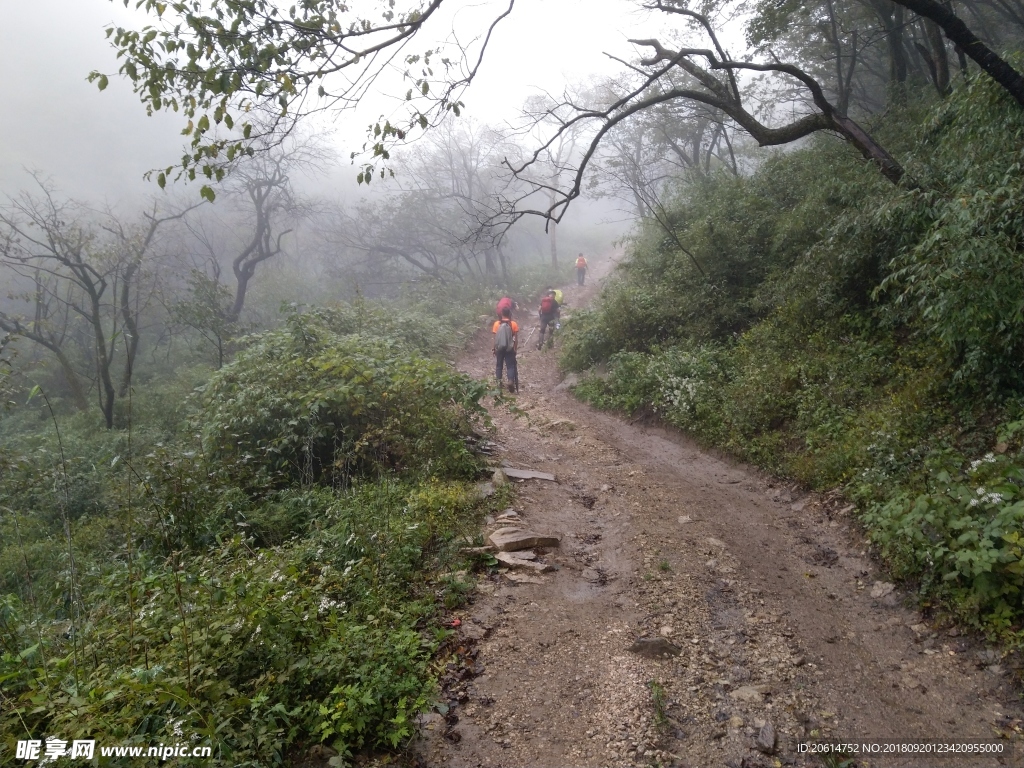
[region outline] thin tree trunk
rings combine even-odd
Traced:
[[[131,290],[134,278],[139,267],[139,261],[131,261],[125,270],[120,293],[120,308],[126,344],[126,358],[120,386],[118,396],[123,398],[127,395],[131,382],[134,364],[139,344],[139,331],[136,317],[131,308]]]
[[[550,249],[551,264],[554,268],[558,266],[557,247],[557,222],[553,219],[549,219],[547,223]],[[549,193],[549,200],[552,206],[554,206],[555,200],[555,195],[554,191],[557,187],[558,177],[554,175],[551,181],[551,190]]]
[[[1004,88],[1020,105],[1024,107],[1024,76],[982,42],[954,12],[933,0],[895,0],[901,5],[936,23],[944,32],[947,38],[957,45],[972,59],[994,80]]]
[[[93,328],[96,357],[96,367],[99,386],[98,389],[99,405],[104,417],[107,429],[113,429],[113,415],[116,392],[111,376],[111,361],[101,320],[101,305],[98,296],[91,296],[91,312],[90,321]]]
[[[899,99],[907,78],[907,60],[903,39],[904,33],[903,29],[902,8],[896,5],[890,0],[871,0],[870,4],[877,16],[885,33],[889,62],[889,86],[890,98]]]
[[[549,242],[550,246],[551,265],[554,267],[558,267],[557,246],[557,223],[553,220],[549,220],[548,225]]]
[[[926,18],[924,23],[927,36],[934,59],[936,71],[935,84],[937,90],[942,97],[948,95],[950,87],[950,79],[949,60],[941,30],[936,22]]]
[[[509,278],[507,264],[507,260],[500,242],[496,246],[496,250],[501,269],[502,277],[503,281],[507,282]]]

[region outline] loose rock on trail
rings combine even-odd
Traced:
[[[521,351],[519,416],[499,402],[492,407],[498,460],[511,467],[551,474],[556,479],[518,479],[506,469],[503,481],[517,483],[516,506],[490,521],[484,533],[502,554],[495,577],[480,579],[474,601],[460,614],[462,643],[473,647],[475,675],[450,684],[446,694],[455,705],[445,718],[426,718],[416,753],[427,766],[726,766],[731,767],[841,765],[797,752],[797,743],[816,740],[978,741],[1004,738],[1005,754],[947,758],[857,757],[858,766],[1010,766],[1023,714],[1000,658],[951,631],[936,631],[915,612],[868,558],[850,517],[852,508],[780,483],[744,466],[708,454],[675,433],[630,424],[577,402],[559,378],[556,351]],[[459,366],[480,379],[493,374],[489,333],[484,329]],[[597,289],[592,284],[564,288],[570,307],[583,306]],[[508,550],[499,543],[524,534],[523,549]],[[536,319],[524,313],[519,320],[526,330]],[[598,276],[611,264],[593,260]]]

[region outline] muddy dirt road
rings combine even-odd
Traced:
[[[841,504],[774,481],[753,470],[708,454],[674,433],[636,426],[578,403],[560,379],[553,352],[528,349],[520,353],[519,417],[498,403],[492,409],[499,462],[554,474],[556,481],[517,481],[515,516],[529,530],[561,536],[559,547],[536,551],[537,561],[558,568],[542,575],[512,567],[484,581],[462,615],[464,642],[476,648],[478,675],[452,686],[448,693],[456,705],[449,725],[428,716],[419,755],[428,766],[724,766],[837,765],[797,752],[798,742],[817,739],[972,741],[1006,737],[1004,754],[949,758],[857,758],[859,766],[1010,766],[1022,712],[1000,659],[952,632],[930,628],[876,570]],[[477,377],[494,376],[489,333],[483,330],[459,367]],[[590,279],[587,288],[565,287],[568,307],[583,306],[596,289]],[[523,313],[524,339],[536,317]],[[608,261],[592,265],[598,274],[608,270]]]

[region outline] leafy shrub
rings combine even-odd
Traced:
[[[885,501],[872,503],[862,515],[872,541],[877,545],[897,577],[919,583],[923,595],[946,597],[959,613],[976,625],[999,631],[1018,625],[1024,604],[1024,470],[1019,457],[987,453],[964,469],[932,467],[928,492],[914,496],[903,492]]]
[[[877,294],[888,299],[887,312],[891,320],[913,322],[944,350],[958,380],[969,390],[991,390],[993,386],[1019,386],[1022,381],[1021,359],[1024,352],[1024,301],[1024,276],[1020,268],[1022,252],[1020,234],[1024,225],[1024,129],[1020,121],[1019,106],[990,78],[975,77],[936,110],[915,153],[922,188],[893,197],[862,217],[862,230],[886,231],[894,247]]]
[[[452,371],[446,364],[414,354],[394,341],[355,334],[340,336],[325,327],[320,316],[292,316],[286,327],[254,337],[233,363],[215,374],[203,395],[200,415],[204,448],[211,462],[225,461],[238,467],[247,462],[272,484],[301,483],[347,484],[353,477],[395,471],[469,477],[477,470],[477,460],[463,442],[482,410],[478,402],[485,390],[484,384]]]
[[[10,595],[0,602],[0,680],[4,681],[5,705],[0,714],[0,730],[10,750],[16,733],[56,733],[68,738],[96,738],[128,744],[181,743],[183,733],[213,745],[218,766],[283,764],[290,750],[324,741],[347,757],[365,747],[395,748],[413,734],[413,716],[434,701],[430,657],[447,634],[425,629],[459,583],[444,575],[458,551],[458,540],[477,517],[476,503],[463,484],[429,481],[423,484],[371,483],[342,492],[323,489],[290,493],[252,513],[251,520],[285,520],[288,526],[309,528],[309,534],[254,553],[256,535],[235,535],[200,553],[153,560],[144,550],[131,558],[121,557],[84,582],[80,611],[44,628],[34,624],[29,607]]]

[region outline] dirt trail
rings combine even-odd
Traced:
[[[419,753],[428,766],[740,766],[821,765],[821,761],[795,751],[804,739],[978,740],[1017,735],[1022,712],[999,660],[950,631],[933,631],[875,571],[844,511],[825,498],[779,484],[752,469],[708,454],[674,433],[632,425],[577,402],[560,381],[553,352],[528,349],[520,353],[519,419],[499,404],[492,409],[500,459],[508,465],[554,473],[558,482],[527,480],[519,484],[516,509],[529,529],[561,535],[561,546],[540,556],[559,569],[527,583],[510,581],[511,571],[482,582],[463,619],[464,642],[476,646],[478,675],[451,688],[454,728],[428,722]],[[860,766],[1015,766],[1010,740],[1003,757],[857,759]],[[494,376],[489,333],[483,330],[459,367],[478,377]],[[680,655],[651,659],[627,650],[641,637],[666,638],[681,649]],[[586,288],[565,287],[568,307],[582,306],[596,290],[592,279]],[[536,318],[523,313],[524,339]],[[599,275],[609,270],[607,260],[592,265]]]

